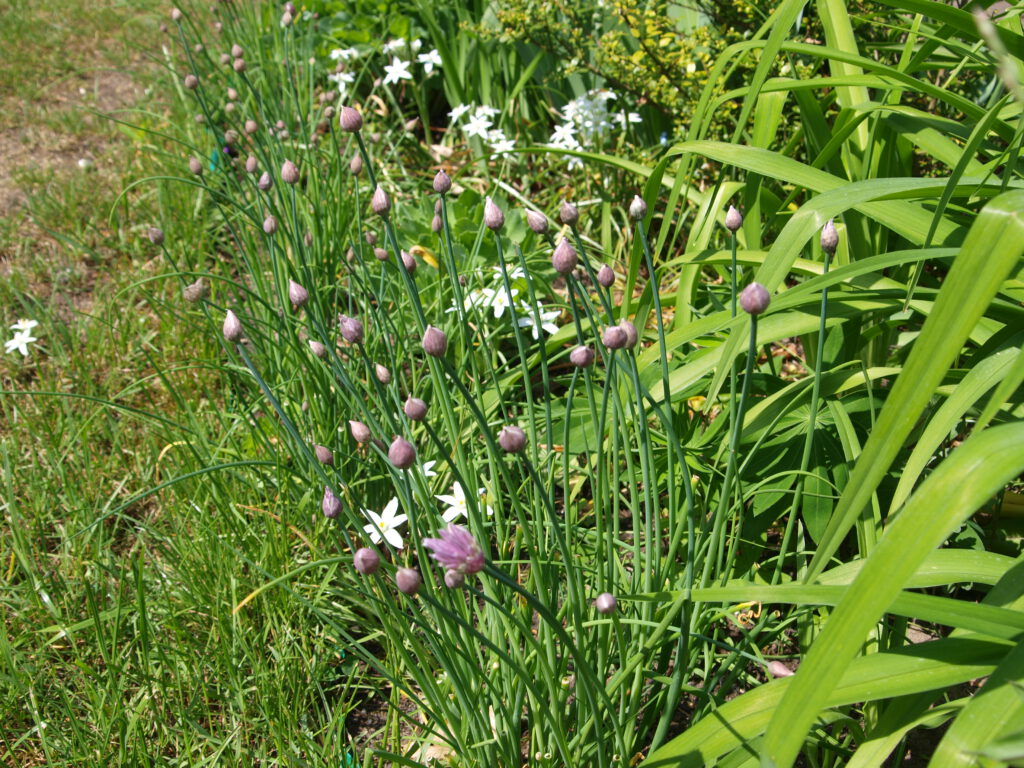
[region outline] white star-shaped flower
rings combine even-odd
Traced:
[[[26,358],[28,355],[28,344],[39,340],[31,335],[30,331],[22,329],[16,332],[13,338],[5,342],[5,352],[9,354],[17,350]]]
[[[328,79],[336,83],[340,94],[343,98],[348,93],[348,85],[354,82],[355,78],[355,74],[344,72],[327,75]]]
[[[536,340],[539,338],[539,331],[534,319],[534,308],[525,303],[521,303],[521,308],[524,314],[518,318],[518,325],[522,328],[530,328],[533,339]],[[558,327],[554,322],[561,314],[561,310],[556,309],[545,312],[539,311],[540,323],[540,328],[552,335],[558,331]]]
[[[442,61],[437,50],[435,49],[428,52],[417,56],[417,62],[423,65],[424,70],[426,74],[430,75],[436,66],[439,70],[442,65]]]
[[[500,110],[488,105],[481,105],[476,108],[475,113],[476,116],[493,117],[500,114]]]
[[[436,495],[436,499],[450,506],[442,513],[443,520],[450,523],[459,518],[467,515],[467,498],[463,489],[460,483],[454,482],[451,495]],[[485,496],[485,488],[479,488],[477,492],[482,501]],[[486,508],[487,515],[493,515],[493,510],[488,504]]]
[[[491,148],[494,153],[498,155],[508,155],[515,147],[515,141],[510,139],[503,139],[505,140],[498,141],[491,144]]]
[[[484,306],[488,306],[493,309],[495,318],[500,318],[511,305],[509,298],[509,292],[502,287],[497,289],[487,288],[480,289],[485,297],[481,303]],[[511,294],[513,299],[518,295],[519,291],[513,288]]]
[[[526,276],[524,270],[520,265],[508,271],[508,278],[511,283]],[[492,266],[491,268],[494,273],[494,280],[502,281],[502,268],[499,266]]]
[[[388,41],[382,48],[384,53],[391,53],[405,48],[406,42],[404,38],[399,38]]]
[[[456,122],[467,112],[472,108],[471,105],[458,105],[451,110],[448,115],[452,123]]]
[[[483,115],[478,114],[474,114],[468,122],[464,125],[463,129],[467,136],[476,136],[486,140],[493,123],[489,118]]]
[[[39,325],[38,321],[30,319],[20,319],[16,322],[8,327],[17,332],[23,331],[27,332],[30,331]]]
[[[411,62],[398,59],[394,57],[391,64],[384,67],[385,75],[382,84],[387,85],[391,83],[396,83],[404,79],[412,80],[412,75],[409,68]]]
[[[424,476],[428,478],[437,476],[437,473],[433,469],[437,462],[436,460],[432,460],[424,463],[421,466],[421,470]]]
[[[378,543],[383,539],[397,549],[402,549],[404,543],[401,534],[397,531],[397,527],[405,523],[408,519],[406,514],[395,514],[398,510],[398,499],[393,497],[387,504],[379,515],[371,510],[365,509],[361,510],[372,522],[364,526],[364,530],[370,537],[372,543]]]
[[[333,49],[329,54],[330,60],[339,61],[337,60],[347,61],[358,57],[359,54],[357,50],[353,48],[347,48],[345,49]]]

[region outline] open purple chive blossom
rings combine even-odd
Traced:
[[[598,595],[594,602],[595,607],[600,614],[611,614],[616,610],[617,604],[616,598],[610,593],[605,592]]]
[[[243,332],[242,324],[236,314],[231,310],[227,310],[222,330],[224,338],[230,342],[236,342],[241,339]]]
[[[512,425],[503,427],[498,436],[498,443],[503,450],[508,453],[520,453],[525,447],[527,438],[524,431],[520,427]]]
[[[395,581],[398,590],[404,594],[411,596],[416,594],[420,589],[422,582],[419,572],[410,568],[403,567],[396,570]]]
[[[431,557],[449,572],[463,575],[476,573],[483,569],[485,561],[484,554],[480,546],[468,529],[453,523],[438,532],[439,538],[425,538],[422,545],[431,551]]]
[[[822,230],[820,240],[821,249],[830,255],[834,255],[838,245],[839,237],[837,230],[834,224],[834,220],[830,219],[826,224]]]
[[[770,303],[770,295],[766,288],[759,283],[754,282],[748,285],[740,294],[740,304],[743,310],[751,315],[758,315],[766,311]]]
[[[423,335],[422,344],[424,351],[429,355],[435,357],[440,357],[445,354],[447,347],[447,338],[443,331],[431,325],[428,325]]]
[[[557,272],[564,275],[571,273],[576,267],[578,263],[578,257],[576,251],[566,238],[562,238],[552,255],[552,265]]]
[[[322,502],[322,510],[325,516],[330,519],[334,519],[340,514],[342,505],[340,500],[334,495],[330,488],[325,486]]]
[[[485,225],[493,231],[497,231],[501,229],[504,223],[504,215],[500,208],[496,205],[490,197],[486,197],[483,220]]]
[[[293,280],[289,280],[289,287],[288,291],[289,299],[295,307],[302,307],[309,301],[309,293],[305,288]]]
[[[399,469],[407,469],[415,463],[416,457],[416,451],[413,445],[400,436],[395,438],[388,450],[388,458],[395,467]]]
[[[369,548],[365,547],[357,550],[354,555],[353,562],[355,569],[362,575],[370,575],[374,573],[378,570],[380,563],[380,558],[376,551]]]

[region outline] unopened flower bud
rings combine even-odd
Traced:
[[[610,593],[605,592],[598,595],[594,602],[595,607],[600,614],[611,614],[616,610],[617,604],[616,598]]]
[[[599,270],[596,277],[597,281],[602,287],[607,288],[611,287],[615,281],[615,274],[609,265],[603,264]]]
[[[275,217],[271,215],[266,217],[263,224],[263,229],[267,235],[272,235],[278,230],[278,223]]]
[[[436,233],[440,233],[443,227],[443,221],[440,215],[435,214],[433,218],[431,223],[431,227],[432,231]]]
[[[355,154],[350,161],[349,166],[352,174],[358,176],[361,172],[363,168],[363,161],[360,155]]]
[[[358,421],[350,420],[349,423],[350,434],[357,443],[361,444],[365,444],[369,442],[371,435],[369,428],[363,423]]]
[[[327,350],[324,344],[316,340],[310,339],[308,343],[311,351],[318,358],[322,359],[326,356]]]
[[[647,214],[647,204],[639,195],[635,195],[629,207],[629,214],[633,219],[638,221],[644,219]]]
[[[292,161],[286,160],[282,166],[281,173],[281,179],[288,184],[296,184],[299,180],[299,173],[298,169]]]
[[[344,131],[354,133],[360,131],[363,124],[363,120],[360,113],[353,107],[343,106],[340,111],[339,120],[340,126]]]
[[[443,331],[429,324],[424,333],[422,340],[422,345],[425,352],[429,355],[435,357],[440,357],[445,354],[447,346],[447,337]]]
[[[374,256],[380,261],[387,261],[389,258],[389,254],[387,250],[381,247],[377,247],[373,249]]]
[[[500,208],[496,205],[490,197],[486,197],[483,220],[485,225],[493,231],[497,231],[501,229],[504,223],[504,215]]]
[[[509,453],[520,453],[525,447],[527,438],[525,432],[518,426],[511,425],[503,427],[498,436],[498,442],[503,451]]]
[[[304,245],[308,248],[313,245],[314,239],[312,233],[307,231],[303,237],[303,241]]]
[[[197,88],[199,83],[198,79],[195,75],[190,73],[184,77],[183,84],[186,89],[193,90]]]
[[[839,238],[838,232],[834,224],[834,220],[830,219],[826,224],[822,230],[820,240],[821,249],[830,255],[834,255],[838,245]]]
[[[239,97],[238,92],[233,88],[228,87],[227,92],[228,99],[233,101],[237,101]]]
[[[404,594],[411,596],[416,594],[421,586],[422,582],[419,572],[413,569],[403,567],[397,569],[395,576],[395,582],[398,590]]]
[[[770,303],[770,295],[765,287],[758,283],[754,282],[745,287],[740,295],[740,304],[743,310],[749,314],[756,315],[763,313],[768,307]]]
[[[362,575],[370,575],[374,573],[378,570],[380,563],[380,558],[376,551],[365,547],[359,549],[354,553],[353,564],[358,573]]]
[[[183,290],[183,296],[189,303],[197,303],[207,296],[209,291],[208,286],[202,276],[192,283],[186,286]]]
[[[378,239],[376,233],[372,231],[366,231],[364,234],[364,238],[367,243],[371,245],[375,245]]]
[[[559,213],[559,218],[562,224],[567,225],[571,227],[576,225],[579,219],[579,212],[577,207],[573,204],[567,201],[563,201]]]
[[[412,444],[400,436],[395,438],[388,450],[388,458],[395,467],[399,469],[407,469],[414,464],[416,457],[416,451]]]
[[[309,299],[309,293],[305,288],[293,280],[289,280],[289,286],[288,291],[289,299],[294,306],[301,307],[305,305]]]
[[[446,174],[444,170],[439,170],[435,176],[433,182],[433,190],[439,194],[445,194],[451,189],[452,183],[451,178]]]
[[[374,212],[382,217],[386,217],[391,209],[391,201],[388,195],[378,183],[371,199],[371,207]]]
[[[188,163],[190,172],[200,177],[203,173],[203,167],[201,163],[198,159],[194,157],[190,157]]]
[[[536,233],[542,235],[548,231],[549,223],[547,217],[541,213],[527,208],[526,213],[527,222],[530,228]]]
[[[161,229],[154,227],[150,227],[148,230],[148,236],[152,244],[159,246],[163,244],[165,239],[164,233]]]
[[[552,254],[552,265],[556,271],[563,275],[571,273],[576,267],[578,263],[578,257],[576,251],[566,238],[562,238]]]
[[[796,673],[780,661],[774,660],[768,663],[767,668],[768,672],[775,678],[779,678],[792,676]]]
[[[577,346],[570,354],[570,362],[575,366],[579,368],[586,368],[593,364],[595,357],[595,352],[591,347],[585,346]]]
[[[329,519],[335,519],[340,513],[342,505],[340,500],[335,496],[329,487],[325,486],[322,501],[322,510],[324,515]]]
[[[245,72],[247,67],[244,58],[235,58],[232,65],[234,70],[239,73]]]
[[[172,8],[171,15],[172,20],[176,21],[176,22],[181,20],[183,15],[181,10],[175,7],[176,8]]]
[[[245,168],[246,172],[250,174],[255,173],[258,168],[258,161],[253,155],[249,155],[245,162]]]
[[[725,217],[725,227],[734,233],[742,227],[743,221],[743,216],[734,206],[730,205]]]
[[[257,185],[260,190],[265,192],[271,189],[273,185],[273,180],[269,173],[265,171],[260,177],[257,183]]]
[[[380,383],[386,386],[390,383],[392,378],[390,370],[385,366],[379,363],[375,363],[375,375]]]
[[[230,342],[236,342],[241,339],[243,332],[242,324],[236,314],[231,310],[227,310],[222,330],[224,338]]]
[[[446,586],[451,589],[457,589],[462,587],[465,582],[465,574],[457,570],[446,570],[444,577],[444,581]]]
[[[612,350],[620,349],[625,347],[627,342],[627,336],[625,331],[619,326],[609,326],[603,331],[602,340],[605,347]]]
[[[317,444],[314,447],[314,452],[318,461],[324,465],[333,466],[334,462],[334,456],[332,451],[325,446]]]
[[[620,320],[619,326],[624,332],[626,335],[626,341],[625,348],[632,349],[637,344],[638,338],[638,332],[634,324],[628,320]]]
[[[344,339],[350,343],[355,344],[362,344],[364,336],[364,327],[362,321],[358,318],[348,316],[343,314],[339,316],[339,325],[341,333]]]
[[[426,403],[421,399],[409,396],[404,405],[404,412],[407,417],[414,421],[422,421],[426,416],[428,407]]]
[[[220,61],[221,65],[227,65],[231,63],[232,59],[229,53],[222,53],[220,56]]]
[[[285,11],[295,17],[298,15],[297,9],[294,3],[290,2],[285,2],[284,7]]]
[[[240,58],[244,56],[244,49],[237,43],[232,45],[231,50],[231,54],[233,58]]]
[[[417,263],[415,257],[407,251],[403,250],[401,252],[401,257],[403,265],[409,273],[414,273],[417,267]]]
[[[287,27],[291,25],[294,19],[293,15],[286,10],[282,15],[280,22],[281,27]]]

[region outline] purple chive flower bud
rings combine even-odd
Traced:
[[[172,20],[176,21],[180,21],[183,15],[181,10],[175,7],[176,8],[172,8],[171,15]]]
[[[288,291],[289,299],[294,306],[301,307],[305,305],[309,299],[309,293],[305,288],[293,280],[289,280],[289,287]]]
[[[334,462],[334,456],[332,451],[325,446],[317,444],[314,447],[314,452],[318,461],[324,465],[333,466]]]
[[[428,407],[426,403],[421,399],[410,396],[404,404],[404,412],[407,417],[414,421],[422,421],[426,415]]]
[[[500,432],[498,436],[498,443],[503,450],[508,453],[519,453],[525,448],[526,442],[526,434],[519,426],[505,426]]]
[[[411,596],[416,594],[421,586],[422,582],[419,572],[410,568],[403,567],[396,570],[395,581],[398,590],[404,594]]]
[[[485,202],[483,219],[485,226],[496,232],[501,229],[504,223],[504,215],[500,208],[496,205],[490,197],[487,197]]]
[[[570,354],[570,362],[575,366],[579,368],[586,368],[593,364],[595,357],[595,352],[591,347],[585,346],[577,346]]]
[[[189,168],[190,172],[200,177],[203,173],[203,167],[201,163],[198,159],[194,157],[190,157],[188,163]]]
[[[296,6],[291,2],[286,2],[284,5],[285,11],[294,17],[298,15]]]
[[[258,180],[257,185],[260,190],[265,192],[269,190],[273,187],[273,182],[272,178],[268,172],[263,172]]]
[[[743,310],[749,314],[756,315],[763,313],[768,307],[770,303],[770,295],[765,287],[758,283],[754,282],[745,287],[740,295],[740,304]]]
[[[451,178],[445,172],[443,169],[438,171],[433,180],[433,190],[439,194],[445,194],[451,189],[452,183]]]
[[[390,370],[380,363],[375,363],[375,375],[379,382],[385,386],[389,384],[392,378]]]
[[[366,547],[358,549],[354,554],[353,564],[358,573],[362,575],[370,575],[374,573],[378,570],[380,563],[380,558],[376,551]]]
[[[227,310],[222,330],[224,338],[230,342],[236,342],[241,339],[243,332],[242,324],[236,314],[231,310]]]
[[[237,43],[232,45],[231,50],[231,56],[234,58],[240,58],[244,56],[244,49]]]
[[[579,219],[579,212],[577,207],[573,204],[567,201],[563,201],[559,213],[559,217],[562,224],[570,226],[575,226]]]
[[[374,246],[377,242],[377,236],[375,232],[371,231],[365,231],[364,238],[367,243]]]
[[[263,229],[267,235],[272,235],[276,232],[278,228],[278,224],[276,218],[271,215],[266,218],[263,224]]]
[[[414,273],[417,267],[417,263],[415,257],[407,251],[403,250],[401,252],[401,257],[403,265],[409,273]]]
[[[826,224],[822,230],[820,240],[821,249],[830,255],[834,255],[838,245],[839,237],[837,230],[834,224],[834,220],[830,219]]]
[[[199,83],[198,78],[193,74],[189,74],[184,77],[183,84],[186,89],[193,90],[197,88]]]
[[[422,345],[425,352],[429,355],[435,357],[440,357],[445,354],[447,346],[447,339],[445,333],[432,325],[428,325],[424,333],[422,340]]]
[[[436,233],[440,233],[443,227],[443,221],[440,215],[435,214],[432,220],[431,226],[432,230]]]
[[[647,204],[639,195],[635,195],[629,207],[629,214],[633,219],[638,221],[644,219],[647,214]]]
[[[292,161],[286,160],[282,166],[281,173],[281,179],[288,184],[296,184],[299,180],[299,173],[298,169]]]
[[[258,161],[253,155],[249,155],[245,162],[245,168],[246,172],[250,174],[255,173],[258,168]]]
[[[725,218],[725,227],[734,233],[742,227],[743,221],[743,216],[734,206],[730,205]]]
[[[348,422],[351,435],[356,442],[360,444],[365,444],[369,442],[371,435],[369,428],[363,423],[358,421],[351,420]]]
[[[358,176],[362,172],[363,166],[363,161],[360,155],[356,154],[351,158],[349,165],[350,170],[353,175]]]
[[[460,589],[465,583],[465,574],[459,571],[453,570],[445,571],[444,580],[446,586],[451,589]]]
[[[232,59],[229,53],[222,53],[220,56],[220,61],[221,65],[227,65],[231,63]]]
[[[625,319],[619,322],[619,327],[623,330],[626,335],[626,341],[625,348],[632,349],[637,344],[638,338],[638,331],[633,323]]]
[[[326,357],[327,350],[324,344],[311,338],[308,343],[311,351],[318,358],[322,358]]]
[[[380,261],[386,261],[390,258],[388,252],[384,248],[376,247],[373,251],[375,257]]]
[[[303,241],[304,245],[308,248],[312,246],[314,239],[312,233],[307,231],[303,237]]]
[[[371,199],[371,207],[374,212],[382,217],[386,217],[391,209],[391,201],[388,195],[378,183]]]
[[[354,133],[360,131],[363,124],[363,120],[360,113],[353,107],[343,106],[340,111],[339,120],[340,127],[347,132]]]
[[[339,317],[339,324],[342,336],[348,342],[354,344],[362,344],[364,336],[364,326],[360,319],[342,314]]]
[[[183,297],[191,303],[197,303],[207,296],[208,292],[208,286],[201,276],[194,282],[186,286],[183,290]]]
[[[768,663],[767,668],[768,672],[775,678],[779,678],[792,676],[796,673],[780,661],[774,660]]]
[[[463,575],[476,573],[483,569],[485,560],[483,551],[469,530],[459,525],[451,524],[438,532],[439,538],[424,538],[422,544],[432,551],[430,556],[448,571]]]
[[[159,246],[163,244],[165,237],[163,232],[160,228],[153,227],[148,228],[148,236],[152,244]]]
[[[603,263],[597,274],[597,281],[602,287],[607,288],[611,287],[615,281],[615,276],[614,272],[609,265]]]
[[[604,330],[602,338],[603,343],[606,348],[613,350],[624,348],[627,342],[627,336],[625,331],[619,326],[609,326]]]
[[[293,15],[289,12],[285,11],[282,15],[280,22],[281,27],[287,27],[291,25],[294,19]]]
[[[571,273],[576,267],[578,263],[578,257],[576,251],[566,238],[562,238],[552,254],[552,265],[556,271],[563,275]]]
[[[527,222],[529,226],[536,234],[543,235],[548,231],[549,222],[546,216],[539,212],[527,208],[526,213]]]
[[[231,101],[225,102],[224,108],[225,112],[232,113],[236,108],[235,103]],[[237,142],[237,135],[233,130],[230,133],[236,136],[234,140],[225,139],[229,143],[233,143]]]
[[[395,467],[399,469],[407,469],[415,463],[416,457],[416,451],[413,445],[403,438],[399,436],[394,439],[388,450],[388,458]]]
[[[234,70],[239,73],[246,71],[247,66],[245,60],[242,58],[235,58],[232,65]]]
[[[239,97],[238,92],[233,88],[228,87],[227,91],[227,95],[229,99],[233,101],[237,101]]]
[[[600,614],[611,614],[616,610],[617,604],[616,598],[610,593],[605,592],[598,595],[594,602],[595,607]]]

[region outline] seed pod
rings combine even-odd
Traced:
[[[388,261],[389,257],[388,251],[383,248],[375,247],[373,251],[376,258],[380,261]]]
[[[363,168],[363,161],[360,155],[355,154],[350,161],[349,166],[352,174],[358,176],[361,172]]]
[[[310,339],[308,343],[311,350],[315,356],[322,359],[326,357],[326,353],[327,351],[325,345],[316,340]]]
[[[725,218],[725,227],[734,233],[742,227],[743,221],[742,215],[734,206],[730,205]]]
[[[198,79],[195,75],[190,73],[184,77],[183,84],[186,89],[193,90],[197,88],[199,83]]]
[[[409,396],[404,405],[404,413],[410,420],[417,421],[422,421],[426,415],[428,407],[426,403],[421,399]]]
[[[376,551],[366,547],[358,549],[354,554],[353,563],[358,573],[362,575],[370,575],[378,570],[380,563],[380,558]]]
[[[451,178],[446,174],[444,170],[439,170],[435,176],[433,182],[433,190],[439,194],[445,194],[450,191],[452,184]]]
[[[518,426],[511,425],[503,427],[498,436],[498,443],[503,450],[508,453],[519,453],[525,448],[526,442],[526,433]]]
[[[447,346],[447,338],[444,332],[432,325],[428,325],[424,333],[422,340],[422,345],[425,352],[429,355],[435,357],[440,357],[445,354]]]
[[[552,264],[555,270],[561,274],[565,275],[571,273],[576,267],[578,263],[578,257],[576,251],[566,238],[562,238],[552,255]]]
[[[501,229],[504,223],[504,215],[500,208],[496,205],[490,197],[486,197],[483,220],[485,225],[493,231],[497,231]]]
[[[401,257],[403,265],[410,274],[415,272],[417,267],[417,263],[414,256],[407,251],[403,250],[401,252]]]
[[[343,106],[340,111],[339,122],[341,129],[347,132],[354,133],[360,131],[363,124],[363,120],[361,114],[354,108],[347,106]]]
[[[616,611],[617,603],[616,598],[610,593],[605,592],[598,595],[594,602],[595,607],[599,613],[608,615]]]
[[[606,348],[613,350],[624,348],[627,342],[627,336],[625,331],[619,326],[609,326],[604,330],[602,338],[603,343]]]
[[[411,596],[416,594],[420,589],[422,582],[420,575],[417,570],[403,567],[396,570],[395,581],[398,590],[404,594]]]
[[[305,305],[309,299],[309,293],[305,288],[293,280],[289,280],[289,287],[288,291],[289,299],[294,306],[301,307]]]
[[[644,219],[647,214],[647,204],[639,195],[635,195],[629,207],[629,214],[633,219],[638,221]]]
[[[272,235],[278,230],[278,223],[275,217],[271,215],[264,220],[263,227],[264,230],[267,235]]]
[[[369,442],[371,435],[369,428],[363,423],[358,421],[350,420],[349,423],[350,434],[357,443],[361,444],[365,444]]]
[[[614,272],[609,265],[603,263],[597,274],[597,281],[602,287],[609,288],[615,283],[615,276]]]
[[[194,282],[186,286],[183,290],[183,296],[189,303],[197,303],[207,296],[209,291],[208,285],[201,276]]]
[[[415,463],[416,457],[416,451],[412,444],[400,436],[395,438],[388,450],[388,458],[395,467],[399,469],[407,469]]]
[[[562,224],[574,227],[577,223],[579,219],[579,212],[577,207],[573,204],[567,201],[563,201],[559,213],[559,217]]]
[[[253,155],[249,155],[245,162],[245,169],[247,173],[251,174],[255,173],[258,168],[258,161]]]
[[[164,233],[161,229],[154,227],[150,227],[148,230],[148,236],[152,244],[159,246],[163,244],[165,239]]]
[[[222,330],[224,338],[230,342],[236,342],[241,339],[243,332],[242,324],[236,314],[231,310],[227,310]]]
[[[838,232],[834,224],[834,220],[830,219],[826,224],[822,230],[820,240],[821,249],[830,255],[834,255],[838,245],[839,238]]]
[[[332,451],[325,446],[317,444],[314,447],[314,452],[317,459],[321,463],[328,466],[333,466],[334,462],[334,456]]]
[[[547,218],[544,214],[527,208],[526,213],[527,222],[530,228],[537,234],[542,235],[548,231],[549,223]]]
[[[202,176],[203,172],[203,167],[201,163],[198,159],[193,156],[189,158],[188,165],[189,165],[189,169],[193,174],[198,176]]]
[[[364,336],[364,327],[362,322],[359,318],[346,316],[348,315],[339,315],[339,325],[343,338],[350,343],[355,344],[362,344]]]
[[[378,183],[371,199],[371,207],[375,214],[385,218],[391,210],[391,201],[388,195]]]
[[[595,352],[591,347],[585,346],[577,346],[570,354],[570,362],[575,366],[579,368],[586,368],[593,364],[595,357]]]
[[[619,326],[624,332],[626,335],[626,341],[625,348],[632,349],[637,344],[638,338],[638,332],[634,324],[628,320],[620,320]]]
[[[380,363],[375,363],[375,375],[380,383],[386,386],[391,382],[392,378],[390,370]]]
[[[244,56],[244,49],[237,43],[232,45],[231,50],[231,54],[233,58],[240,58]]]
[[[770,303],[770,295],[765,287],[758,283],[754,282],[744,288],[740,295],[740,304],[743,310],[751,315],[757,315],[763,313],[768,307]]]
[[[273,181],[272,178],[268,172],[264,172],[260,177],[257,183],[258,188],[262,191],[267,191],[271,189],[273,185]]]
[[[299,172],[293,161],[287,160],[282,164],[281,177],[284,182],[288,184],[296,184],[299,180]]]
[[[233,68],[237,73],[241,73],[246,71],[246,61],[242,58],[235,58],[233,62]]]

